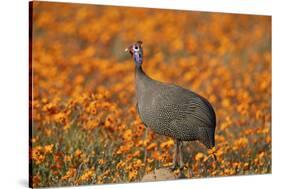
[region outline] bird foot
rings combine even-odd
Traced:
[[[173,166],[168,168],[171,170],[169,171],[175,171],[177,168]]]
[[[183,179],[187,178],[183,172],[183,171],[180,170],[179,175],[178,174],[177,179]]]
[[[175,164],[171,166],[168,168],[172,171],[175,171],[178,167],[178,165],[175,165]]]
[[[167,167],[172,171],[176,171],[174,170],[180,169],[178,170],[182,172],[184,169],[185,168],[187,167],[185,165],[181,167],[178,165],[171,165],[173,166]]]
[[[175,171],[178,172],[178,176],[175,178],[179,179],[182,179],[187,178],[184,173],[184,170],[185,166],[180,167],[179,165],[173,165],[167,168],[171,169],[169,170],[173,172]],[[179,171],[176,171],[177,170]]]
[[[186,166],[181,166],[179,169],[179,174],[177,178],[180,179],[182,179],[187,178],[184,173],[184,167]]]

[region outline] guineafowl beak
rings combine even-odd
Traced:
[[[131,54],[132,57],[133,53],[132,50],[132,46],[130,46],[123,51],[128,52]]]

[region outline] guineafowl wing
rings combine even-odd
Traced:
[[[190,141],[199,139],[208,147],[213,146],[214,142],[213,136],[216,124],[215,115],[211,106],[208,105],[204,100],[199,97],[193,97],[186,103],[179,104],[171,106],[169,106],[174,108],[165,109],[165,113],[177,109],[176,113],[171,120],[167,126],[164,134],[181,140],[185,140]]]
[[[196,122],[197,126],[207,127],[211,127],[211,128],[215,127],[216,123],[216,118],[215,113],[210,103],[203,97],[191,91],[175,85],[166,85],[165,90],[161,90],[161,91],[156,98],[155,101],[157,101],[156,106],[158,106],[157,111],[161,112],[165,112],[166,115],[170,117],[170,121],[175,120],[185,120],[191,122],[188,124],[192,124]]]
[[[185,105],[186,109],[184,110],[188,117],[190,117],[194,118],[189,120],[197,120],[203,123],[198,126],[209,127],[214,127],[216,123],[216,119],[214,111],[209,102],[204,99],[202,99],[202,97],[197,97],[191,98],[189,102]]]

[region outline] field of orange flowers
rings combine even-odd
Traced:
[[[203,146],[196,142],[189,142],[184,145],[185,176],[191,178],[271,173],[271,18],[264,16],[226,14],[117,7],[54,3],[34,2],[32,12],[32,64],[30,68],[32,72],[32,97],[30,102],[32,110],[30,148],[31,182],[33,187],[130,182],[140,181],[143,175],[161,167],[170,166],[172,162],[174,141],[170,138],[161,136],[149,131],[145,139],[144,134],[144,126],[137,114],[135,106],[134,65],[131,58],[123,49],[137,40],[143,40],[144,56],[143,68],[151,77],[161,81],[175,83],[205,96],[213,105],[217,114],[216,149],[218,163],[215,163]],[[148,150],[146,163],[144,163],[144,149]],[[178,175],[178,169],[173,173]]]

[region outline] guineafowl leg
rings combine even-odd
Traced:
[[[183,170],[184,166],[183,157],[182,150],[183,152],[183,141],[179,141],[179,163],[180,171],[178,177],[179,179],[183,178],[187,178],[186,177],[184,174]]]
[[[173,164],[171,168],[173,170],[175,170],[178,165],[178,160],[177,162],[178,156],[179,146],[179,142],[176,138],[176,141],[174,147],[174,153]]]
[[[145,165],[146,165],[147,157],[147,149],[145,145],[144,146],[144,160],[143,160]],[[148,129],[149,128],[145,127],[145,133],[144,131],[143,141],[145,141],[147,139]]]
[[[182,141],[179,141],[179,163],[180,169],[183,169],[184,164],[183,161],[182,153],[183,143]]]

